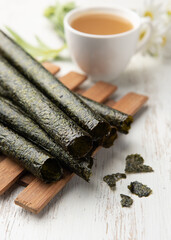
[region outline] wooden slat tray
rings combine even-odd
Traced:
[[[63,179],[55,183],[50,184],[46,184],[36,178],[32,174],[26,173],[24,169],[12,160],[4,156],[0,156],[0,195],[7,191],[16,181],[21,185],[25,186],[25,189],[19,194],[15,200],[15,204],[16,204],[33,213],[38,214],[50,201],[66,184],[74,175],[66,171]],[[61,82],[62,82],[70,89],[74,91],[78,91],[78,86],[82,95],[94,100],[98,102],[104,102],[108,105],[119,110],[131,115],[134,115],[144,104],[147,101],[148,97],[146,96],[131,92],[124,96],[117,103],[111,100],[107,100],[117,89],[117,87],[111,84],[100,81],[95,84],[90,88],[86,90],[80,90],[81,85],[87,78],[86,76],[75,72],[71,72],[66,75],[60,78]],[[43,63],[44,67],[49,70],[52,74],[56,74],[60,69],[59,67],[54,65],[50,63]]]

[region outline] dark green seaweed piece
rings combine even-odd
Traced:
[[[53,138],[55,142],[61,145],[75,156],[82,157],[88,153],[92,147],[92,143],[91,136],[81,128],[64,113],[56,106],[28,81],[12,66],[2,57],[0,55],[0,84],[7,93],[10,98],[26,112],[35,121]]]
[[[7,93],[0,85],[0,96],[2,96],[7,97]]]
[[[116,128],[112,127],[111,130],[111,131],[109,135],[104,137],[103,139],[99,139],[95,141],[93,141],[93,146],[91,150],[88,154],[90,156],[95,152],[97,148],[101,146],[102,147],[106,148],[110,148],[113,144],[117,137],[117,135]]]
[[[109,107],[103,104],[99,103],[96,102],[80,95],[78,95],[82,101],[83,101],[96,112],[101,115],[101,116],[113,126],[115,126],[119,132],[126,134],[128,134],[130,128],[133,121],[133,117],[124,113]]]
[[[62,178],[63,174],[63,170],[59,162],[56,161],[56,159],[38,147],[17,134],[0,123],[0,151],[4,154],[14,159],[26,169],[32,173],[35,176],[41,179],[46,182],[51,182],[56,181]]]
[[[0,50],[1,54],[11,62],[28,80],[34,84],[52,101],[63,111],[72,119],[85,130],[93,136],[93,139],[97,139],[106,135],[110,131],[110,127],[109,123],[105,120],[98,114],[96,113],[80,99],[77,95],[72,92],[65,86],[55,77],[50,73],[39,63],[34,59],[27,53],[18,45],[4,33],[0,30]]]
[[[133,203],[133,199],[130,197],[126,195],[122,194],[120,194],[121,198],[121,202],[120,200],[122,207],[130,207]]]
[[[63,152],[61,152],[61,163],[63,167],[65,167],[72,172],[73,172],[77,175],[82,178],[89,183],[91,175],[92,174],[91,169],[93,165],[93,158],[91,156],[87,156],[86,158],[81,159],[81,161],[79,162],[72,157],[71,155],[66,152],[65,154],[63,150]]]
[[[149,172],[153,172],[153,170],[150,166],[144,165],[143,166],[144,160],[141,156],[142,155],[136,154],[131,154],[126,157],[126,163],[125,172],[128,173],[134,173]]]
[[[137,181],[134,181],[133,183],[132,181],[128,187],[129,190],[134,194],[138,195],[138,197],[145,197],[149,196],[152,192],[152,190],[148,187]]]
[[[103,179],[104,183],[105,181],[111,189],[114,190],[116,186],[116,182],[119,181],[119,180],[124,178],[124,179],[126,178],[126,174],[122,173],[115,173],[117,174],[106,175]]]
[[[102,146],[103,142],[103,139],[99,139],[95,141],[93,141],[93,146],[91,150],[90,151],[86,156],[90,156],[94,155],[98,147]]]
[[[90,157],[79,159],[73,157],[58,144],[57,144],[32,120],[26,115],[18,109],[18,107],[8,100],[3,98],[4,97],[0,97],[0,122],[9,127],[20,134],[21,135],[34,143],[38,146],[43,148],[44,149],[51,155],[57,159],[61,164],[62,165],[66,167],[73,172],[87,181],[89,181],[89,180],[91,173],[90,167],[91,168],[93,164],[93,159]],[[83,163],[80,162],[82,161]]]
[[[109,147],[113,146],[115,139],[116,141],[117,135],[117,129],[114,127],[112,127],[110,132],[109,135],[104,137],[102,145],[104,148],[111,148]]]

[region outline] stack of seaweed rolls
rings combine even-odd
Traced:
[[[117,131],[127,134],[132,122],[132,117],[120,112],[82,97],[72,92],[50,73],[38,62],[34,59],[2,31],[0,31],[0,151],[7,156],[11,157],[34,175],[45,182],[50,182],[57,181],[63,177],[64,168],[76,174],[88,182],[91,175],[91,169],[93,164],[93,160],[91,154],[96,147],[101,145],[107,148],[113,145],[113,143],[117,136]]]

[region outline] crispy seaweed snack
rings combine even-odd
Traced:
[[[0,30],[0,51],[2,55],[6,58],[26,77],[34,84],[63,111],[70,117],[79,125],[93,136],[93,139],[97,139],[106,135],[110,131],[110,127],[109,123],[96,113],[83,102],[77,95],[72,92],[50,73],[39,63],[28,54],[18,45],[4,33]]]
[[[93,151],[99,146],[103,146],[105,148],[109,148],[113,145],[115,140],[116,140],[117,136],[117,128],[115,127],[111,127],[111,129],[109,133],[104,137],[102,138],[104,139],[99,139],[93,142],[96,143],[92,146],[94,146],[92,150]],[[0,85],[0,96],[2,96],[7,97],[8,95]]]
[[[122,207],[130,207],[133,203],[133,199],[130,197],[126,195],[122,194],[120,194],[121,198],[121,202],[120,200]]]
[[[149,166],[142,164],[144,163],[144,159],[140,156],[142,155],[136,154],[131,154],[126,157],[126,163],[125,172],[128,173],[134,173],[149,172],[153,172],[153,169]]]
[[[72,157],[68,152],[64,153],[64,151],[60,153],[62,157],[61,164],[62,166],[67,168],[69,171],[73,172],[77,175],[83,179],[88,182],[90,181],[91,173],[92,175],[91,169],[93,165],[93,158],[91,156],[87,156],[86,158],[81,159],[81,161],[79,162]]]
[[[0,96],[2,96],[7,97],[7,93],[1,86],[0,84]]]
[[[116,186],[116,182],[119,181],[119,180],[124,178],[125,180],[126,176],[124,173],[115,173],[117,174],[106,175],[103,179],[104,183],[105,181],[111,189],[114,190]]]
[[[34,143],[38,146],[44,148],[47,152],[58,160],[61,164],[62,165],[66,167],[71,171],[73,171],[73,172],[87,181],[89,181],[89,180],[91,173],[91,169],[93,162],[92,158],[90,157],[79,159],[72,157],[68,152],[63,150],[63,149],[60,145],[55,143],[37,124],[26,115],[18,109],[18,107],[8,100],[7,100],[2,97],[0,97],[0,122],[9,127],[20,134],[21,135]]]
[[[0,57],[0,84],[7,93],[10,98],[26,112],[33,119],[53,138],[55,142],[61,145],[75,156],[82,157],[88,153],[92,147],[91,136],[81,128],[64,113],[57,107],[47,98],[40,92],[29,82],[13,67],[7,62],[4,58]]]
[[[20,136],[0,123],[0,151],[4,154],[14,159],[26,169],[32,173],[35,176],[46,182],[53,182],[58,180],[62,178],[63,174],[63,170],[58,161],[47,153],[42,150],[35,145],[28,141],[24,138]]]
[[[152,190],[148,187],[137,181],[133,181],[135,182],[131,182],[131,183],[128,187],[128,188],[132,193],[137,195],[139,197],[145,197],[149,196],[152,192]]]
[[[89,156],[93,155],[97,148],[99,147],[110,148],[112,145],[113,147],[114,141],[115,141],[117,137],[117,133],[116,128],[112,127],[111,130],[111,132],[106,136],[102,139],[99,139],[93,142],[93,146],[91,150],[88,154]]]
[[[116,127],[119,132],[126,134],[128,134],[130,128],[133,121],[133,117],[124,113],[109,107],[103,104],[98,103],[94,101],[79,95],[80,99],[84,101],[90,107],[99,114],[107,121],[113,126]]]

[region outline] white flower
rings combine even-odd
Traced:
[[[149,54],[153,56],[162,56],[166,58],[171,58],[171,0],[167,0],[169,1],[167,3],[161,0],[145,0],[143,5],[140,11],[139,10],[139,15],[142,17],[147,17],[151,20],[152,26],[152,32],[149,40],[143,50],[143,54]],[[147,26],[144,26],[141,31],[140,34],[139,39],[142,40],[147,33]]]
[[[148,42],[144,48],[143,50],[143,54],[150,54],[152,56],[159,56],[161,52],[162,48],[163,38],[164,33],[165,35],[166,29],[162,24],[153,24],[153,26],[151,36]],[[145,36],[147,29],[144,29],[144,34],[142,31],[140,35],[140,40]]]
[[[171,0],[168,2],[167,11],[167,13],[170,18],[171,16]]]
[[[148,0],[144,1],[144,3],[142,7],[139,11],[140,16],[142,17],[146,17],[150,18],[152,22],[163,22],[166,17],[166,4],[161,0]]]
[[[171,24],[171,0],[169,0],[168,3],[166,10],[167,18],[167,23],[168,25]]]
[[[148,42],[144,48],[143,54],[149,54],[153,56],[157,56],[161,54],[163,39],[163,35],[165,34],[168,24],[168,19],[166,7],[166,2],[162,3],[164,2],[161,0],[146,0],[143,5],[139,13],[141,17],[147,17],[151,20],[152,26],[152,31],[151,36]],[[147,27],[143,27],[143,29],[141,30],[139,39],[142,40],[146,34],[147,32]]]
[[[171,26],[168,28],[167,29],[163,36],[162,41],[162,53],[163,57],[167,58],[171,58]]]

